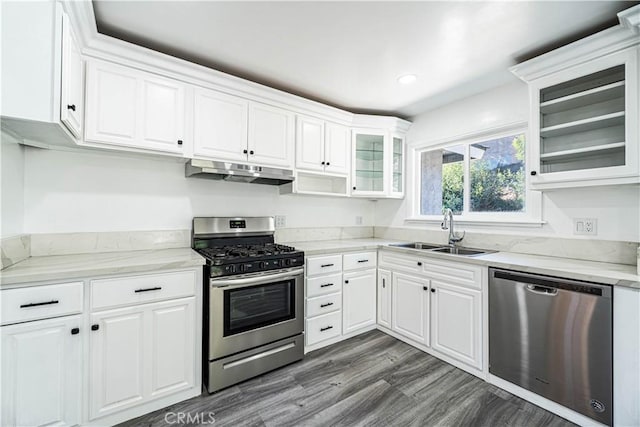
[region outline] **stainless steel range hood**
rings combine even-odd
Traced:
[[[292,182],[294,178],[292,170],[265,167],[227,162],[213,161],[193,159],[186,163],[185,172],[186,177],[197,177],[238,182],[245,182],[272,185],[281,185]]]

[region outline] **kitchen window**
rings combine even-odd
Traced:
[[[450,208],[460,221],[483,222],[540,223],[540,194],[527,190],[526,132],[522,129],[512,129],[500,133],[449,141],[438,146],[420,147],[414,151],[416,173],[415,178],[414,219],[428,220],[433,219],[441,220],[443,211]]]

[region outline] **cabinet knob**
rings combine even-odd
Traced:
[[[183,140],[177,140],[177,144],[180,145],[184,144],[183,143]]]
[[[254,155],[254,151],[252,150],[250,151],[249,152],[250,155]]]
[[[427,286],[423,286],[423,290],[426,290],[424,291],[428,290],[428,287]]]
[[[356,190],[356,187],[354,185],[353,190]]]
[[[537,175],[537,171],[532,171],[529,173],[533,176]]]
[[[248,150],[246,149],[242,151],[244,152],[242,153],[247,154],[248,152]]]
[[[349,282],[349,280],[345,280],[345,284],[348,284]]]
[[[327,162],[326,165],[329,166],[330,164],[330,162]]]
[[[435,288],[431,288],[431,292],[434,293],[436,292],[436,289]]]
[[[418,267],[419,266],[422,266],[422,262],[417,262]]]
[[[80,329],[76,327],[77,328],[72,328],[71,330],[71,334],[74,335],[80,334],[79,333]]]
[[[320,163],[323,165],[325,165],[325,162],[323,161]]]
[[[96,331],[99,330],[99,324],[93,324],[95,325],[91,325],[91,329],[92,331]]]
[[[67,105],[67,109],[70,110],[74,111],[74,112],[76,111],[76,107],[75,104],[70,104],[72,105]]]

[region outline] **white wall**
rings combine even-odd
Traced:
[[[496,233],[551,235],[555,236],[628,241],[640,241],[640,186],[625,186],[571,189],[567,189],[544,193],[542,199],[542,217],[547,223],[541,227],[530,228],[465,226],[461,227],[478,231]],[[513,83],[455,102],[441,108],[421,114],[413,119],[413,124],[407,136],[408,143],[434,143],[449,138],[528,120],[528,95],[526,85],[514,78]],[[409,216],[407,199],[400,201],[384,200],[377,203],[375,224],[379,226],[438,228],[438,224],[424,225],[408,225],[403,221]],[[577,217],[598,218],[598,233],[596,237],[574,236],[572,219]],[[412,179],[411,165],[407,165],[407,179]]]
[[[373,202],[365,200],[329,198],[293,195],[280,195],[278,186],[225,182],[196,178],[184,178],[184,164],[175,161],[125,157],[102,153],[82,153],[34,149],[26,146],[25,171],[25,208],[24,229],[26,233],[190,229],[193,216],[257,215],[286,215],[287,227],[355,226],[357,215],[363,217],[363,225],[372,226],[374,221]]]
[[[24,233],[24,147],[17,144],[15,140],[3,132],[0,136],[0,189],[1,193],[0,202],[0,238],[8,237]]]

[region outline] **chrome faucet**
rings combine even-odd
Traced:
[[[441,227],[444,230],[449,230],[449,236],[448,238],[450,246],[455,247],[456,243],[462,241],[466,233],[464,230],[461,236],[454,232],[454,222],[453,213],[451,209],[447,208],[444,212],[444,218]]]

